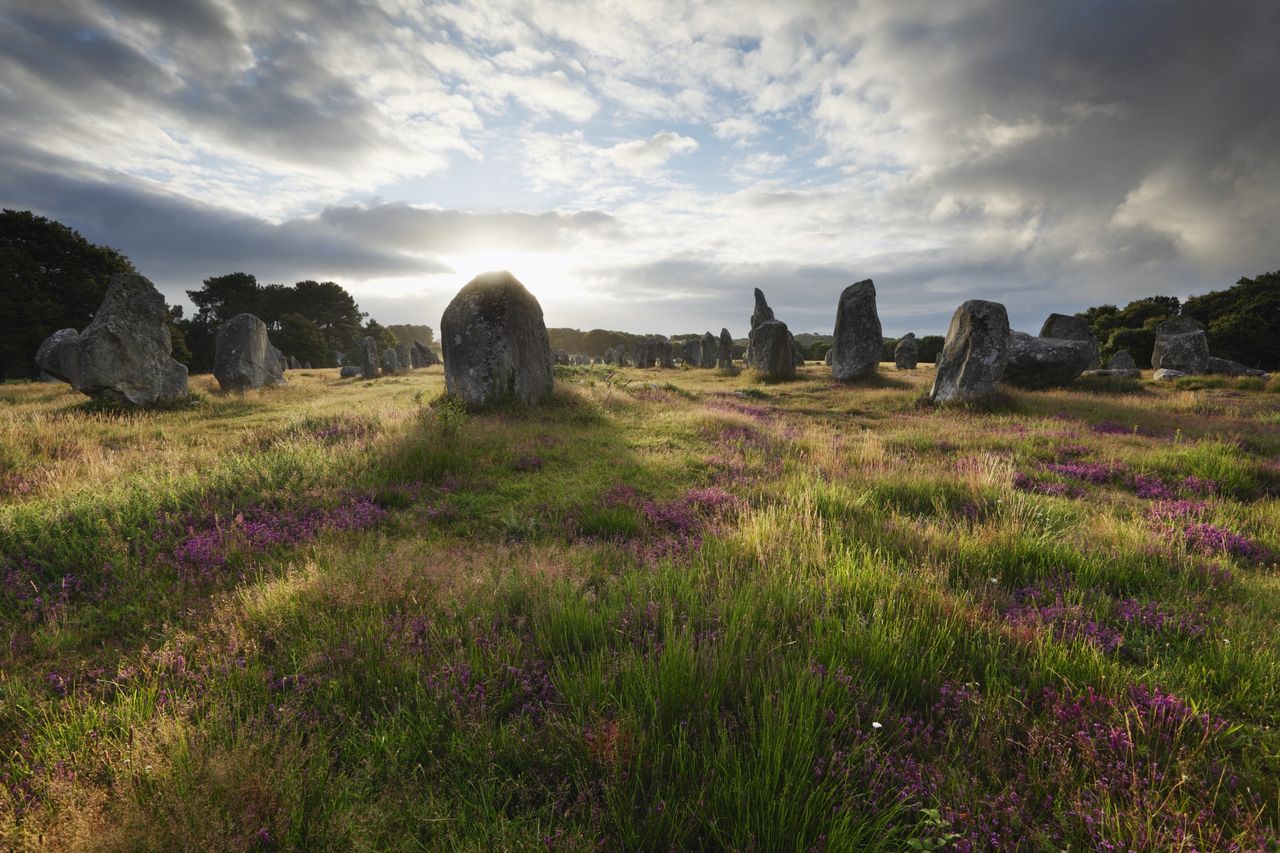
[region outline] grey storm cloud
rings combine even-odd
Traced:
[[[569,247],[581,234],[592,233],[604,236],[616,236],[617,222],[612,216],[599,211],[527,213],[517,212],[471,213],[453,210],[422,209],[401,203],[337,206],[325,208],[319,216],[320,221],[367,244],[400,250],[465,253],[496,249],[530,251]]]

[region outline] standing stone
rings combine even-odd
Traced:
[[[958,307],[950,323],[943,348],[938,357],[937,370],[930,396],[935,402],[948,403],[975,401],[991,393],[1003,374],[1008,354],[1009,323],[1006,308],[998,303],[982,300],[968,300]]]
[[[763,293],[759,288],[754,288],[754,295],[755,303],[753,312],[749,320],[750,324],[750,331],[748,337],[748,343],[744,359],[748,366],[757,366],[757,361],[754,344],[754,334],[756,329],[765,322],[775,320],[774,312],[768,304]]]
[[[295,356],[289,356],[287,360],[289,369],[293,369],[298,370],[303,368],[302,364]]]
[[[1177,371],[1186,374],[1204,374],[1209,370],[1210,358],[1206,334],[1202,325],[1191,317],[1179,316],[1163,322],[1157,328],[1157,335],[1152,356],[1152,368]]]
[[[412,369],[418,369],[424,366],[422,363],[421,356],[416,342],[409,350],[410,365]]]
[[[459,291],[444,312],[441,323],[447,390],[463,399],[468,405],[481,406],[505,402],[532,405],[545,400],[554,389],[550,346],[541,308],[537,300],[509,271],[482,273]]]
[[[882,329],[876,308],[876,296],[873,280],[867,279],[846,287],[839,297],[833,343],[832,376],[841,381],[856,379],[874,374],[878,367],[883,348]]]
[[[361,347],[361,365],[363,379],[373,379],[378,376],[379,362],[374,339],[370,335],[362,338]]]
[[[1009,338],[1007,359],[1002,381],[1020,387],[1030,389],[1040,389],[1067,385],[1079,377],[1095,359],[1096,351],[1090,341],[1040,337],[1034,337],[1021,331],[1011,331]]]
[[[712,368],[716,367],[718,358],[718,340],[714,334],[708,331],[701,338],[700,366],[704,368]]]
[[[119,273],[112,277],[107,292],[92,321],[81,334],[69,328],[56,332],[43,342],[36,356],[37,364],[42,370],[67,382],[78,391],[96,399],[138,406],[172,403],[188,397],[187,367],[171,358],[172,347],[168,325],[169,316],[163,297],[146,278],[140,275]]]
[[[411,368],[410,352],[410,348],[408,344],[403,342],[399,342],[396,347],[398,372],[406,372]]]
[[[717,367],[724,369],[731,368],[733,363],[733,339],[727,328],[723,328],[718,338],[717,353]]]
[[[919,361],[919,343],[914,334],[909,332],[895,344],[894,353],[895,365],[897,369],[908,370],[915,369]]]
[[[671,340],[663,338],[660,342],[660,364],[662,368],[671,369],[675,367],[674,361],[673,346]]]
[[[417,356],[420,367],[429,367],[439,363],[439,359],[434,351],[420,341],[414,341],[412,349]]]
[[[340,378],[354,378],[362,375],[362,368],[354,365],[349,365],[347,366],[343,366],[340,370]]]
[[[1076,316],[1053,313],[1044,321],[1038,337],[1045,338],[1084,341],[1090,344],[1094,355],[1088,367],[1096,367],[1099,361],[1100,342],[1085,319]]]
[[[222,389],[229,392],[240,392],[285,382],[284,371],[285,359],[277,348],[270,343],[266,324],[252,314],[242,313],[223,323],[216,336],[213,372]]]
[[[796,375],[796,366],[794,352],[794,340],[785,323],[775,320],[768,320],[763,322],[752,331],[752,345],[755,358],[753,365],[761,374],[770,379],[793,379]]]
[[[826,352],[824,356],[824,364],[831,367],[833,359],[833,350],[829,347]]]
[[[687,367],[698,367],[701,362],[701,338],[692,338],[686,340],[682,346],[682,360]]]
[[[1126,350],[1121,350],[1112,355],[1104,367],[1109,370],[1136,370],[1137,366],[1135,361],[1131,354]]]
[[[397,351],[394,347],[388,347],[383,351],[381,359],[381,365],[383,376],[393,375],[399,372],[399,367]]]
[[[793,360],[796,367],[803,367],[805,363],[805,354],[792,335],[791,342]]]

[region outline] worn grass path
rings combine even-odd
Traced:
[[[199,377],[200,402],[185,410],[129,415],[94,410],[61,386],[0,385],[0,845],[38,849],[826,849],[1275,849],[1280,832],[1280,382],[1104,383],[1061,392],[1009,393],[982,409],[936,410],[920,404],[929,369],[842,387],[813,365],[791,384],[713,371],[562,369],[556,400],[540,411],[469,414],[440,400],[440,368],[373,382],[338,380],[335,371],[291,372],[289,387],[225,398]]]

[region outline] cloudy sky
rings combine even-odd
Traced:
[[[452,293],[480,270],[509,267],[540,298],[549,324],[671,333],[725,327],[744,335],[756,285],[794,331],[830,331],[839,290],[862,277],[875,279],[886,334],[940,332],[959,301],[980,296],[1006,303],[1015,326],[1036,331],[1045,314],[1159,293],[1186,296],[1280,267],[1280,4],[1274,0],[859,0],[804,3],[493,0],[447,2],[315,0],[4,0],[0,15],[0,203],[49,215],[125,252],[176,303],[204,277],[243,269],[266,281],[337,279],[381,322],[437,322]]]

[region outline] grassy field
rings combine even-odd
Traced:
[[[197,376],[198,402],[186,409],[133,415],[95,409],[62,385],[0,385],[0,847],[64,849],[865,850],[1278,850],[1280,816],[1280,380],[1186,380],[1182,384],[1096,383],[1065,392],[1008,393],[980,409],[936,410],[920,402],[933,373],[886,370],[872,383],[841,387],[818,365],[790,384],[766,384],[724,371],[561,369],[555,402],[537,411],[471,414],[443,401],[440,367],[375,382],[337,380],[335,371],[291,372],[288,387],[226,398]]]

